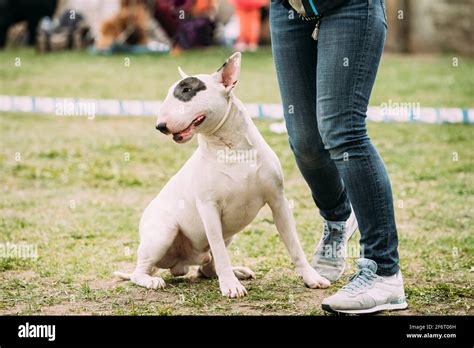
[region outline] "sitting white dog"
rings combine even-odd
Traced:
[[[250,224],[261,208],[267,203],[271,208],[276,226],[298,272],[307,286],[311,288],[324,288],[330,285],[329,281],[318,274],[308,263],[298,238],[293,217],[284,193],[282,170],[278,158],[262,137],[241,103],[232,93],[237,81],[240,70],[241,53],[234,53],[213,75],[202,74],[189,77],[178,67],[182,79],[172,85],[165,100],[160,109],[156,128],[166,134],[172,134],[176,143],[186,143],[198,132],[198,148],[187,162],[169,181],[145,210],[140,222],[140,240],[136,270],[131,274],[117,272],[113,274],[147,288],[163,288],[166,284],[161,277],[151,275],[154,268],[169,269],[174,276],[181,276],[187,273],[190,265],[200,265],[199,272],[202,276],[212,277],[217,275],[222,295],[230,297],[241,297],[248,293],[238,279],[255,278],[254,273],[247,267],[232,267],[227,248],[233,236]]]

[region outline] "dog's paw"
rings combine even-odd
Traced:
[[[257,278],[255,274],[250,268],[241,266],[235,266],[237,267],[233,267],[233,271],[234,275],[240,280],[253,279]]]
[[[247,291],[245,288],[239,281],[235,276],[231,278],[219,279],[219,282],[221,293],[224,296],[232,298],[237,298],[242,297],[247,295]]]
[[[323,277],[316,271],[311,267],[308,267],[301,272],[301,275],[306,286],[313,289],[320,288],[326,288],[330,286],[330,281]]]
[[[132,282],[140,286],[150,289],[156,289],[160,288],[161,289],[165,288],[166,284],[164,280],[160,277],[153,277],[149,275],[145,274],[135,275],[132,274],[131,279]]]
[[[146,281],[146,285],[143,286],[149,289],[156,289],[161,288],[159,289],[164,289],[166,285],[165,281],[160,277],[149,277],[151,278]]]

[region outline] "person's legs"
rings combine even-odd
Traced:
[[[286,125],[288,131],[290,146],[294,153],[297,164],[311,190],[315,202],[318,207],[323,218],[332,221],[345,221],[349,217],[351,209],[342,180],[334,163],[331,159],[328,151],[324,147],[318,128],[316,113],[316,76],[317,46],[311,35],[314,28],[314,23],[302,21],[295,13],[290,12],[282,5],[281,0],[271,1],[270,10],[270,21],[272,48],[283,105]]]
[[[353,313],[367,313],[387,309],[402,309],[407,307],[399,265],[397,247],[397,238],[390,184],[383,162],[368,138],[365,123],[368,102],[383,48],[386,28],[382,0],[350,0],[346,5],[322,18],[318,45],[311,39],[314,23],[300,21],[295,14],[293,21],[279,0],[271,1],[270,15],[273,53],[279,82],[290,143],[298,165],[310,187],[317,205],[326,221],[321,245],[326,243],[325,236],[340,241],[343,235],[337,233],[339,228],[337,221],[345,221],[350,213],[350,205],[341,177],[345,183],[357,216],[361,221],[361,242],[365,258],[358,259],[358,271],[350,278],[350,282],[335,294],[323,300],[322,307],[326,310]],[[334,262],[330,274],[334,275],[339,268]]]
[[[368,104],[383,49],[386,30],[386,20],[381,0],[350,0],[347,4],[321,19],[318,44],[317,81],[317,113],[319,129],[324,144],[343,179],[359,225],[363,257],[375,261],[377,275],[388,276],[396,274],[399,270],[398,242],[390,181],[381,158],[368,137],[365,120]]]

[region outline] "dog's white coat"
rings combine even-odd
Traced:
[[[145,210],[140,222],[140,243],[136,268],[132,274],[114,272],[119,276],[147,288],[162,288],[166,284],[161,277],[152,275],[153,268],[169,268],[172,274],[177,276],[186,274],[190,265],[200,265],[199,274],[208,277],[218,276],[221,293],[226,296],[237,297],[246,295],[246,290],[239,280],[256,277],[247,267],[232,267],[227,248],[233,236],[250,224],[265,203],[271,207],[275,224],[299,274],[309,288],[323,288],[329,286],[329,281],[319,275],[308,263],[298,238],[292,213],[284,194],[282,170],[278,158],[262,137],[246,112],[242,104],[232,93],[240,71],[241,53],[236,53],[229,58],[224,66],[212,75],[194,75],[206,84],[206,89],[199,92],[188,102],[182,102],[173,96],[173,91],[178,82],[171,87],[159,113],[158,123],[165,121],[171,133],[177,133],[186,128],[198,115],[205,114],[207,119],[194,130],[198,134],[198,148],[187,162],[169,181]],[[252,160],[244,163],[222,156],[230,151],[252,154]],[[228,109],[231,102],[227,120],[215,131]],[[179,69],[183,78],[187,76]]]

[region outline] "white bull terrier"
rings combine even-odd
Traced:
[[[182,79],[172,85],[159,111],[156,128],[163,133],[172,135],[175,142],[186,143],[198,132],[198,148],[187,162],[169,181],[147,207],[144,212],[139,225],[140,239],[136,269],[132,274],[117,272],[113,274],[147,288],[163,288],[166,284],[161,277],[151,275],[154,268],[169,269],[174,277],[187,274],[190,265],[200,265],[198,272],[203,277],[213,277],[217,275],[222,295],[234,298],[247,295],[247,291],[238,279],[255,278],[254,272],[246,267],[232,267],[227,249],[233,236],[251,223],[261,208],[267,203],[271,208],[276,226],[298,273],[309,288],[325,288],[330,285],[329,281],[318,274],[309,264],[300,244],[291,210],[284,194],[282,170],[279,160],[260,134],[241,103],[232,93],[240,72],[241,53],[234,53],[215,73],[188,76],[178,67]]]

